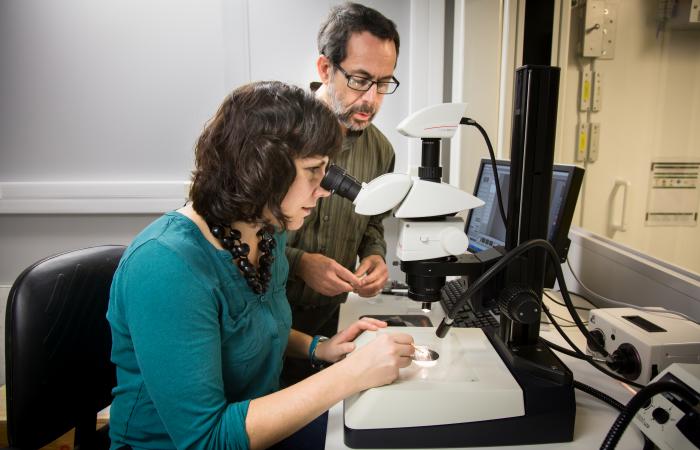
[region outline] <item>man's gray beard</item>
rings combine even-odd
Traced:
[[[328,88],[328,93],[331,104],[331,108],[340,123],[349,130],[354,131],[361,131],[368,127],[375,115],[374,111],[368,108],[355,108],[351,107],[345,112],[341,101],[337,98],[336,93],[331,83]],[[357,112],[364,112],[370,115],[369,120],[363,124],[359,124],[352,120],[352,115]]]

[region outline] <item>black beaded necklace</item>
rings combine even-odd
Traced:
[[[261,252],[258,262],[259,267],[257,271],[253,264],[249,261],[248,256],[250,249],[249,245],[241,241],[241,231],[222,225],[209,226],[212,233],[220,242],[223,247],[230,252],[244,276],[250,288],[257,294],[263,294],[267,290],[271,277],[271,269],[274,259],[272,252],[276,246],[276,242],[274,238],[274,227],[271,225],[265,225],[255,234],[259,237],[258,248]]]

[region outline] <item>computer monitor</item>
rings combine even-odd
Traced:
[[[484,206],[470,210],[465,226],[465,231],[469,240],[469,250],[476,253],[497,246],[505,246],[506,228],[500,215],[491,160],[485,157],[481,162],[473,194],[485,202]],[[583,177],[584,170],[576,166],[555,164],[553,167],[547,238],[556,250],[562,264],[566,259],[570,243],[568,235]],[[510,161],[497,160],[496,163],[503,204],[507,214],[510,173]],[[545,287],[554,287],[555,274],[549,262],[545,275]]]

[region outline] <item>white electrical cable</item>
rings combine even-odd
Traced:
[[[583,289],[599,299],[611,304],[621,306],[627,307],[655,314],[663,315],[666,314],[676,315],[694,323],[699,323],[689,316],[683,313],[671,310],[664,310],[662,311],[653,307],[643,307],[623,302],[618,300],[614,300],[597,293],[586,286],[579,278],[574,271],[568,259],[567,260],[567,265],[574,278]]]

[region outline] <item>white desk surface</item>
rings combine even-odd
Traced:
[[[542,444],[522,446],[517,448],[532,449],[586,449],[599,448],[605,437],[618,415],[616,410],[604,402],[576,389],[576,413],[574,439],[571,443]],[[367,299],[351,294],[345,304],[340,307],[339,329],[343,329],[363,315],[372,314],[423,314],[419,303],[402,296],[382,295]],[[561,360],[572,370],[575,379],[607,394],[624,404],[632,397],[633,393],[626,385],[602,374],[586,362],[569,356],[557,353]],[[349,449],[344,443],[343,404],[339,402],[330,409],[325,449],[329,450]],[[617,447],[619,449],[643,449],[643,438],[641,432],[631,423],[626,430]],[[567,344],[552,326],[543,324],[541,328],[541,337],[568,348]],[[444,315],[439,303],[435,303],[431,312],[427,314],[434,326],[437,326]],[[570,318],[566,308],[555,304],[545,297],[545,301],[551,312],[563,318]],[[585,339],[576,328],[565,327],[571,338],[581,349],[585,349]],[[483,447],[488,450],[509,449],[515,447]],[[580,313],[584,323],[587,315],[585,310]],[[557,320],[560,325],[568,324],[561,320]],[[560,299],[559,295],[550,293],[553,297]]]

